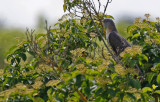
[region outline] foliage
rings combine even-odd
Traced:
[[[21,42],[23,38],[24,41],[25,35],[24,37],[23,31],[14,29],[0,29],[0,37],[1,35],[0,40],[0,57],[1,55],[0,60],[0,65],[1,65],[0,69],[3,68],[4,68],[5,62],[4,60],[6,56],[5,53],[6,52],[7,52],[9,48]]]
[[[11,64],[5,68],[4,71],[0,71],[0,100],[3,101],[16,102],[14,101],[35,102],[39,101],[42,102],[105,102],[111,101],[115,102],[124,101],[129,101],[133,102],[138,101],[157,101],[160,93],[160,79],[159,68],[160,62],[158,58],[160,57],[159,46],[160,46],[159,39],[159,22],[152,22],[147,19],[137,23],[137,18],[134,24],[128,27],[128,31],[130,35],[128,39],[134,44],[133,47],[127,48],[120,55],[122,64],[116,62],[101,42],[102,38],[98,34],[97,27],[103,35],[103,27],[98,20],[87,19],[83,17],[76,19],[72,12],[62,17],[56,25],[55,23],[56,29],[52,29],[46,24],[46,34],[37,34],[35,35],[33,30],[27,30],[26,33],[27,40],[11,48],[7,57],[7,59]],[[78,5],[81,0],[65,0],[64,11]],[[141,77],[135,67],[137,64],[142,69],[143,74]],[[28,54],[32,56],[32,60],[24,64],[28,58]],[[102,17],[113,17],[106,15]]]

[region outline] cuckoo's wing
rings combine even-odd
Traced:
[[[127,40],[120,35],[116,32],[111,32],[108,38],[109,40],[109,42],[113,50],[116,54],[117,55],[118,55],[122,52],[123,52],[126,47],[130,47],[130,45]]]

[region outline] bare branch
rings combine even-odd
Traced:
[[[30,29],[26,28],[26,32],[25,32],[27,39],[27,41],[29,41],[29,37],[28,34],[29,30]]]
[[[98,0],[99,5],[98,14],[99,14],[101,6],[101,4],[100,0]]]
[[[92,0],[91,4],[95,9],[96,7],[94,1]]]
[[[102,47],[102,56],[105,60],[106,59],[104,55],[104,47]]]
[[[103,16],[104,16],[109,3],[113,2],[111,1],[113,0],[108,0],[104,8]]]

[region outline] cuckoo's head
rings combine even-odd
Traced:
[[[104,27],[107,31],[108,32],[117,31],[117,30],[114,23],[112,19],[106,18],[107,19],[103,19],[103,23]]]

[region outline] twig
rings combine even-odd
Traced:
[[[103,37],[98,28],[93,19],[91,14],[90,13],[90,12],[84,3],[84,7],[85,6],[88,13],[91,19],[91,20],[93,23],[98,33],[102,39],[103,42],[105,46],[111,55],[114,60],[118,63],[121,63],[119,59],[113,54],[107,45],[104,39],[103,38]]]
[[[100,0],[98,0],[99,5],[98,14],[99,14],[101,6],[101,4]]]
[[[80,95],[81,99],[85,102],[89,102],[88,101],[84,95],[78,90],[77,89],[77,93]]]
[[[91,4],[92,4],[95,9],[96,7],[94,1],[92,0]]]
[[[158,94],[155,93],[154,95],[155,99],[155,102],[159,102]]]
[[[27,39],[28,42],[29,40],[28,34],[29,30],[30,29],[26,28],[26,32],[25,32]]]
[[[104,47],[102,47],[102,56],[105,60],[106,59],[103,52],[104,52]]]
[[[104,16],[109,3],[113,2],[111,1],[113,0],[108,0],[106,4],[104,9],[103,16]]]

